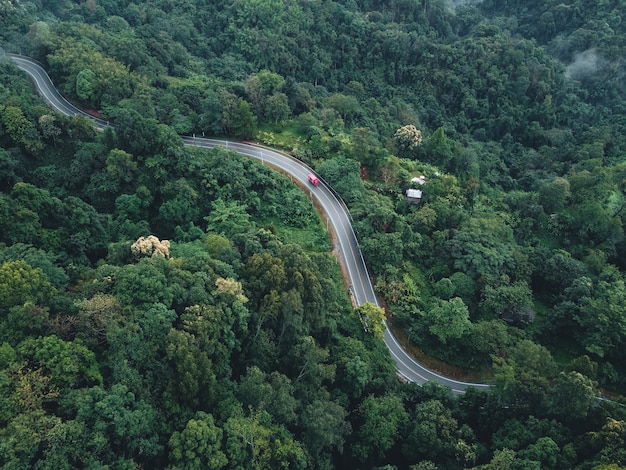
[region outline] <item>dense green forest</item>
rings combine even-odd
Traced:
[[[626,386],[626,127],[626,1],[484,0],[174,0],[137,3],[124,0],[0,0],[0,47],[39,60],[68,99],[117,125],[98,134],[87,118],[56,115],[37,94],[27,76],[0,54],[0,467],[10,469],[110,468],[227,469],[626,469],[626,410],[620,405]],[[180,133],[252,140],[286,151],[312,166],[343,197],[390,323],[423,359],[472,379],[494,384],[492,390],[455,396],[435,383],[420,387],[399,381],[384,343],[364,330],[352,305],[324,225],[307,196],[275,171],[224,149],[184,148]],[[404,196],[409,188],[423,191],[418,205]]]

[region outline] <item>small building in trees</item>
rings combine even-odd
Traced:
[[[411,182],[414,184],[423,185],[425,182],[425,176],[423,175],[418,176],[420,177],[415,177],[411,179]]]
[[[421,189],[410,188],[406,190],[405,194],[409,202],[415,204],[419,204],[421,201],[423,193]],[[425,182],[425,175],[420,175],[419,177],[411,178],[411,182],[413,186],[418,186],[416,185],[422,186]]]
[[[421,203],[422,195],[422,190],[416,189],[414,189],[410,188],[412,189],[407,189],[405,194],[410,203],[417,204]]]

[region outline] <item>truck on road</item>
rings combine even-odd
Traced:
[[[312,173],[309,173],[308,178],[309,182],[315,186],[318,187],[319,185],[319,178]]]

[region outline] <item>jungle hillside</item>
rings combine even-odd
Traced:
[[[626,3],[622,0],[213,0],[83,0],[0,0],[0,467],[10,469],[503,469],[620,470],[626,465],[626,310]],[[345,201],[384,312],[354,308],[325,223],[305,192],[275,170],[223,148],[186,148],[180,135],[249,141],[282,150],[310,165]],[[441,374],[494,385],[489,392],[470,389],[459,397],[433,382],[421,387],[399,380],[387,348],[364,317],[381,320],[383,314],[404,346]],[[22,54],[41,62],[62,94],[81,108],[116,125],[98,133],[88,118],[56,114],[4,52]]]

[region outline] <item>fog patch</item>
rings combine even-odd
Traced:
[[[445,0],[445,4],[448,9],[454,12],[457,8],[471,5],[475,5],[480,3],[483,1],[481,0]]]
[[[568,65],[565,72],[565,78],[579,81],[591,78],[599,71],[606,66],[606,62],[597,52],[594,48],[592,48],[580,53],[575,54],[573,62]]]

